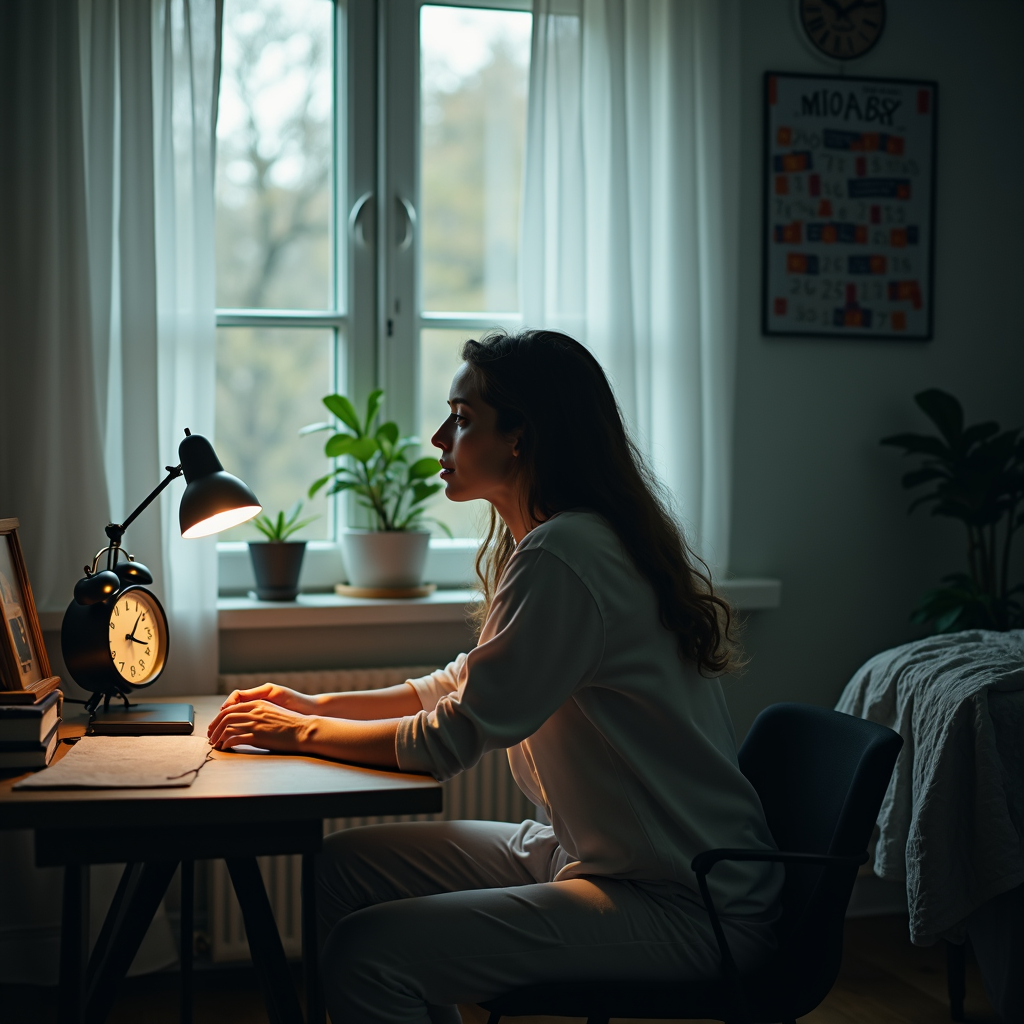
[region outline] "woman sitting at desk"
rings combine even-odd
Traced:
[[[717,675],[735,666],[727,607],[692,564],[683,538],[630,439],[603,370],[584,347],[555,331],[527,331],[466,342],[449,397],[451,414],[435,434],[448,499],[488,499],[493,511],[482,576],[486,614],[477,648],[429,676],[379,691],[307,696],[273,685],[231,694],[209,732],[217,747],[245,743],[451,778],[494,748],[506,748],[516,782],[547,814],[552,824],[463,821],[379,825],[342,831],[326,839],[320,867],[319,911],[324,937],[324,985],[332,1021],[460,1021],[455,1003],[479,1001],[528,984],[589,979],[677,980],[712,975],[720,969],[717,946],[689,863],[698,852],[717,847],[774,848],[757,795],[737,766],[735,738]],[[771,950],[781,870],[766,864],[723,862],[708,880],[741,968]]]

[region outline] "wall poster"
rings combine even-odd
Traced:
[[[929,82],[806,75],[768,72],[765,77],[764,118],[764,230],[762,329],[769,335],[928,340],[932,337],[935,128],[937,85]]]

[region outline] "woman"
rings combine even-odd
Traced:
[[[601,367],[585,348],[559,332],[524,331],[466,342],[449,397],[451,414],[433,437],[450,500],[488,499],[492,526],[478,564],[484,588],[485,616],[477,648],[432,675],[381,691],[308,697],[271,685],[232,694],[209,732],[216,746],[249,743],[451,778],[493,748],[506,748],[518,786],[545,811],[552,825],[463,822],[400,823],[349,830],[327,838],[320,866],[320,911],[327,1004],[333,1021],[458,1021],[457,1002],[475,1002],[524,985],[564,980],[697,978],[719,970],[717,949],[689,862],[701,850],[719,847],[774,848],[758,798],[738,768],[734,735],[717,675],[734,667],[727,607],[693,567],[680,534],[626,430]],[[725,862],[710,875],[710,888],[741,967],[771,951],[781,871],[769,865]]]

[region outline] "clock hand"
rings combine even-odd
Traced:
[[[126,636],[126,639],[138,644],[142,645],[146,645],[150,642],[137,639],[133,636]]]
[[[137,617],[132,629],[129,633],[125,635],[125,639],[135,641],[134,632],[136,627],[141,619],[143,613],[140,613]]]

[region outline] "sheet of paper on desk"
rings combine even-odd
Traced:
[[[193,783],[211,750],[205,737],[152,735],[148,736],[108,736],[84,737],[57,763],[15,784],[14,789],[145,788],[186,787]]]

